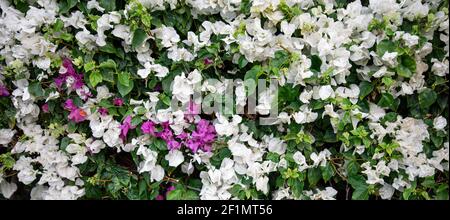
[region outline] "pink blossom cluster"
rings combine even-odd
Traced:
[[[215,128],[209,121],[204,119],[200,119],[197,123],[193,122],[191,115],[187,114],[184,119],[190,122],[195,123],[195,130],[192,131],[186,130],[177,135],[175,135],[171,128],[169,122],[164,122],[159,124],[151,120],[144,122],[141,127],[141,131],[145,134],[148,134],[154,137],[160,138],[164,140],[167,144],[169,150],[179,149],[183,146],[185,146],[191,150],[192,152],[196,152],[200,149],[205,152],[211,151],[212,145],[216,137],[216,133]],[[188,111],[192,110],[190,105]],[[161,129],[156,129],[158,125]]]
[[[81,73],[77,73],[74,68],[70,59],[66,58],[65,58],[62,65],[65,70],[65,72],[61,72],[59,76],[55,79],[55,83],[58,89],[62,89],[62,84],[70,82],[70,88],[74,90],[84,87],[83,76]]]
[[[81,89],[84,85],[83,79],[83,75],[81,73],[77,73],[74,68],[71,60],[67,58],[64,58],[62,66],[65,71],[60,71],[60,74],[55,80],[56,87],[61,90],[64,83],[66,83],[69,88],[73,90]],[[86,120],[87,114],[83,109],[75,105],[72,99],[67,99],[64,105],[64,109],[70,111],[69,116],[68,114],[68,119],[77,123],[81,122]],[[46,103],[40,107],[44,112],[48,113],[48,103]],[[87,97],[91,96],[90,92],[85,93],[84,89],[82,92],[83,96],[87,98]]]
[[[64,105],[64,109],[70,111],[69,116],[68,114],[68,119],[73,121],[77,123],[81,122],[85,120],[87,116],[87,113],[81,108],[75,105],[72,99],[67,99]]]

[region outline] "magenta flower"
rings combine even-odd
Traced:
[[[66,110],[70,110],[71,111],[76,109],[77,108],[78,108],[74,103],[72,99],[67,99],[64,105],[64,107]]]
[[[68,117],[71,120],[77,123],[84,121],[86,118],[87,114],[83,109],[79,108],[72,110],[71,111]]]
[[[69,81],[71,82],[70,87],[74,90],[78,89],[84,86],[83,77],[83,75],[81,74],[76,73],[71,60],[67,58],[66,57],[63,61],[63,66],[66,70],[66,72],[61,74],[56,78],[55,79],[55,83],[58,89],[61,89],[63,84]]]
[[[73,121],[77,123],[84,121],[86,119],[87,113],[82,109],[78,107],[74,104],[72,99],[69,99],[65,101],[64,108],[69,111],[70,111],[68,118],[68,119]]]
[[[169,150],[179,149],[181,147],[181,143],[178,142],[173,139],[166,141]]]
[[[123,99],[119,98],[114,98],[113,100],[113,104],[116,106],[122,106],[124,104]]]
[[[212,144],[215,140],[216,136],[216,132],[214,127],[209,121],[202,119],[197,123],[196,130],[192,132],[190,140],[186,142],[187,147],[193,151],[195,153],[198,149],[202,149],[204,151],[210,151],[212,146]]]
[[[48,103],[46,103],[42,105],[41,108],[44,113],[48,113],[49,112],[49,108]]]
[[[10,95],[9,91],[7,89],[4,85],[0,85],[0,97],[6,97]]]
[[[209,65],[213,63],[213,60],[209,58],[205,58],[204,61],[204,65]]]
[[[142,124],[141,129],[144,134],[151,134],[149,135],[155,136],[155,123],[152,121],[147,121]]]
[[[200,105],[196,104],[195,102],[191,100],[188,105],[186,111],[184,113],[186,121],[187,119],[190,123],[191,122],[194,120],[194,116],[199,114],[200,112]]]
[[[178,139],[185,140],[189,138],[189,134],[183,131],[182,133],[176,136]]]
[[[132,120],[131,116],[127,116],[124,120],[122,125],[120,127],[121,131],[120,138],[125,141],[129,130],[132,129],[136,128],[135,127],[131,125],[131,118]]]
[[[169,129],[171,128],[165,128],[160,132],[156,133],[156,136],[160,138],[161,138],[167,142],[173,139],[173,132]]]
[[[196,152],[200,146],[200,142],[198,141],[196,141],[192,139],[189,140],[185,142],[187,143],[185,143],[188,148],[193,152]]]
[[[108,113],[108,109],[104,108],[105,107],[101,107],[97,109],[99,110],[98,111],[101,116],[106,116]]]

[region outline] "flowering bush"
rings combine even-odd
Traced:
[[[1,0],[0,39],[0,198],[15,199],[328,199],[448,199],[449,164],[448,107],[449,37],[448,0],[317,0]]]

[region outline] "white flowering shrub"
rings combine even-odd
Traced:
[[[449,37],[448,0],[105,0],[0,0],[0,199],[275,199],[359,199],[449,199],[449,162],[448,109]],[[206,114],[209,99],[227,107]],[[269,90],[256,92],[270,82]]]

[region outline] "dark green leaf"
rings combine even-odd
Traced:
[[[362,81],[359,86],[360,92],[359,96],[361,100],[362,99],[364,98],[368,95],[373,91],[374,87],[371,82],[366,81]]]
[[[387,107],[394,111],[396,111],[400,103],[399,99],[394,99],[394,97],[389,93],[383,93],[381,96],[381,97],[377,104],[378,105],[381,107]]]
[[[389,40],[386,39],[381,41],[377,44],[376,51],[378,56],[381,57],[386,53],[384,52],[392,52],[396,51],[396,47],[395,43]]]
[[[115,11],[116,9],[116,0],[98,0],[99,5],[107,11]]]
[[[309,181],[310,186],[315,186],[317,183],[322,177],[321,173],[320,168],[316,167],[317,168],[312,168],[308,169],[308,175],[307,173],[308,179],[308,183]]]
[[[132,46],[133,48],[137,48],[141,46],[144,42],[146,40],[147,36],[146,32],[143,29],[139,28],[134,31],[132,41]]]
[[[28,91],[30,94],[36,97],[42,97],[44,95],[44,91],[42,87],[40,82],[33,82],[29,84]]]
[[[437,97],[437,96],[436,92],[429,88],[425,88],[419,95],[418,98],[419,102],[419,106],[423,109],[427,109],[429,107],[436,101]]]
[[[59,2],[59,12],[62,13],[66,13],[78,3],[78,0],[63,0]]]

